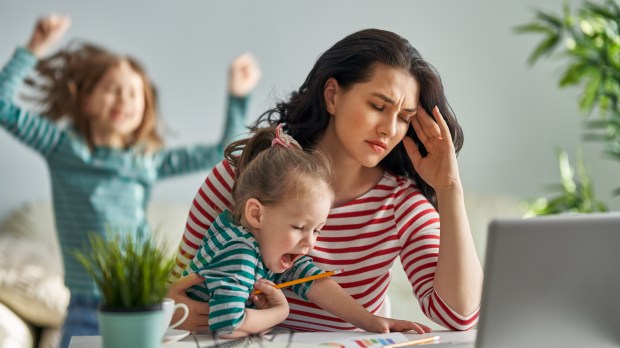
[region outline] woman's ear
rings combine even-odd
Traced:
[[[336,100],[335,102],[336,95],[339,90],[339,86],[337,80],[331,76],[326,82],[324,88],[324,94],[325,102],[327,110],[330,115],[334,115],[336,112]]]
[[[244,217],[248,224],[253,228],[259,229],[261,227],[262,219],[263,206],[256,198],[251,198],[246,201],[245,206],[244,213]]]

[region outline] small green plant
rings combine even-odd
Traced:
[[[111,235],[107,240],[95,233],[89,233],[89,243],[84,249],[75,251],[73,255],[83,266],[96,283],[100,291],[105,306],[109,308],[126,308],[147,307],[160,304],[167,291],[167,278],[174,264],[174,259],[167,255],[163,247],[158,246],[151,238],[139,239],[127,233],[123,238],[118,234]]]
[[[620,7],[617,0],[604,0],[599,4],[586,0],[573,12],[566,1],[561,14],[536,9],[533,20],[515,28],[516,33],[537,34],[543,37],[530,55],[528,61],[531,66],[543,57],[555,56],[563,59],[567,63],[559,82],[560,89],[571,86],[581,87],[582,91],[578,104],[579,110],[585,117],[584,141],[599,141],[605,144],[604,154],[613,159],[620,161]],[[575,181],[567,154],[562,151],[558,155],[562,180],[560,185],[561,195],[552,199],[541,198],[528,204],[528,215],[541,215],[565,212],[592,212],[608,210],[607,206],[595,198],[593,187],[583,165],[582,159],[578,157],[577,170],[579,178]],[[598,111],[598,118],[590,117],[594,110]],[[620,188],[616,188],[612,194],[620,195]]]
[[[527,210],[526,217],[541,215],[547,215],[567,212],[582,213],[603,212],[609,210],[606,204],[596,199],[593,185],[589,177],[583,164],[583,156],[579,151],[576,160],[576,174],[569,161],[568,154],[564,151],[559,149],[556,151],[560,170],[561,180],[561,184],[552,186],[551,189],[560,191],[561,194],[551,199],[542,198],[529,202],[525,203]],[[575,178],[575,173],[577,176],[577,181]]]
[[[565,2],[562,14],[539,10],[535,11],[535,18],[528,23],[516,27],[515,32],[542,35],[542,39],[530,55],[528,62],[532,65],[544,56],[554,56],[562,58],[568,63],[559,81],[560,88],[575,86],[583,88],[579,102],[579,110],[586,117],[584,139],[605,142],[604,154],[613,159],[620,161],[620,6],[617,0],[605,0],[600,4],[586,1],[573,12]],[[600,117],[593,119],[588,117],[596,109]],[[616,188],[612,193],[620,195],[620,188]]]

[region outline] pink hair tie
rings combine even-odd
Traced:
[[[301,150],[302,148],[296,140],[292,137],[291,136],[284,133],[282,127],[283,127],[281,122],[276,128],[276,135],[271,144],[272,147],[275,146],[279,145],[288,148],[292,145],[292,146]]]

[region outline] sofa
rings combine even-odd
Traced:
[[[57,347],[60,337],[60,330],[69,299],[69,290],[63,285],[62,264],[53,222],[53,216],[50,201],[24,204],[0,222],[0,348],[24,348],[29,347],[48,348]],[[467,194],[466,205],[474,239],[479,255],[483,260],[486,241],[486,229],[489,221],[495,217],[514,217],[522,215],[518,201],[513,198],[492,194]],[[176,203],[154,202],[148,207],[147,216],[157,238],[165,243],[169,253],[174,254],[181,237],[189,206]],[[393,280],[389,290],[392,317],[417,321],[438,329],[438,325],[431,323],[422,313],[413,297],[410,286],[401,267],[397,265],[393,269]]]
[[[0,348],[48,348],[57,347],[60,339],[60,328],[64,319],[69,299],[69,290],[64,286],[62,262],[55,230],[51,202],[27,203],[18,208],[0,222]],[[180,204],[164,203],[152,203],[147,210],[147,216],[157,238],[162,241],[170,254],[174,254],[179,244],[189,207]]]

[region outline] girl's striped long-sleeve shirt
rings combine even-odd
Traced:
[[[241,325],[245,317],[245,308],[254,306],[248,299],[256,280],[263,278],[279,283],[297,279],[305,275],[316,275],[324,272],[314,265],[311,258],[307,256],[303,256],[297,259],[291,268],[280,274],[273,273],[265,266],[262,260],[258,242],[250,232],[236,223],[230,212],[226,210],[212,224],[203,239],[202,245],[193,259],[183,274],[197,273],[205,278],[205,282],[194,286],[187,290],[188,296],[196,300],[208,301],[210,306],[209,321],[209,326],[212,331],[224,334],[232,333]],[[291,291],[305,299],[313,281],[295,285],[283,291]]]
[[[220,142],[213,145],[199,145],[160,150],[149,155],[135,149],[117,149],[102,147],[90,148],[82,137],[70,128],[63,128],[36,113],[25,111],[14,102],[14,97],[25,78],[33,69],[38,60],[25,48],[18,48],[12,58],[0,73],[0,125],[20,141],[40,154],[45,159],[51,178],[53,206],[57,231],[64,261],[65,281],[72,293],[98,297],[96,284],[72,255],[73,250],[81,249],[86,245],[88,232],[93,232],[106,237],[107,232],[147,234],[146,209],[153,186],[158,180],[210,168],[222,160],[225,141],[238,134],[243,132],[247,103],[246,98],[230,97],[225,132]]]
[[[346,204],[331,209],[327,222],[310,254],[316,266],[322,269],[344,269],[343,273],[333,277],[351,296],[372,313],[378,313],[385,301],[391,277],[391,267],[398,256],[412,286],[412,291],[425,315],[438,324],[453,330],[468,330],[477,323],[478,310],[463,317],[444,302],[434,288],[434,278],[439,249],[439,215],[412,180],[386,172],[378,183],[369,191]],[[235,178],[234,169],[224,160],[213,169],[199,190],[192,204],[177,258],[177,263],[171,275],[171,281],[177,279],[201,246],[206,232],[220,212],[231,207],[232,201],[231,191]],[[286,292],[290,308],[290,315],[282,325],[299,330],[322,331],[355,330],[356,328],[295,294]]]

